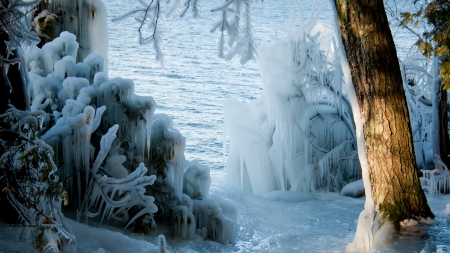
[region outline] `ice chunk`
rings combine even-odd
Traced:
[[[358,223],[355,236],[353,242],[347,245],[347,252],[368,252],[371,247],[372,247],[373,243],[373,239],[372,226],[374,222],[374,219],[372,214],[365,210],[363,210],[360,214],[358,219]]]

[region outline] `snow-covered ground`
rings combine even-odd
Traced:
[[[346,245],[353,240],[358,216],[364,205],[364,198],[355,199],[335,193],[313,193],[311,199],[304,195],[296,197],[300,202],[275,201],[243,192],[226,185],[222,177],[215,175],[212,181],[211,194],[215,194],[234,201],[237,205],[239,210],[239,230],[236,245],[223,245],[215,242],[203,240],[200,236],[191,241],[183,240],[166,236],[169,252],[298,252],[345,252]],[[435,224],[397,235],[383,244],[385,248],[380,252],[446,252],[450,250],[450,225],[445,212],[446,204],[450,202],[450,195],[443,195],[429,198],[429,204],[436,215]],[[159,231],[149,236],[133,234],[119,230],[113,231],[100,227],[91,227],[69,220],[68,222],[72,227],[78,242],[77,249],[79,253],[87,253],[102,252],[100,248],[107,252],[118,253],[157,252],[157,238]],[[20,241],[21,228],[11,227],[3,223],[0,227],[0,253],[26,252],[25,244]],[[295,198],[291,195],[286,194],[287,201]]]

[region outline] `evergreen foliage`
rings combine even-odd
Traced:
[[[450,53],[449,49],[450,45],[450,2],[446,0],[434,0],[420,6],[416,12],[405,12],[401,14],[402,18],[401,25],[406,26],[412,25],[417,28],[421,22],[426,21],[429,29],[425,30],[420,37],[417,42],[418,47],[425,57],[430,58],[433,56],[439,57],[441,61],[441,66],[440,75],[442,78],[442,84],[444,89],[450,89]],[[414,4],[418,4],[418,0],[414,0]]]
[[[74,237],[64,228],[61,210],[61,202],[67,203],[67,193],[63,190],[56,174],[57,168],[53,160],[53,149],[39,138],[42,121],[45,117],[43,111],[37,111],[32,113],[11,108],[4,114],[0,115],[0,154],[0,186],[2,190],[2,198],[6,198],[7,202],[2,199],[2,206],[11,205],[15,214],[2,211],[1,215],[8,223],[23,226],[32,237],[27,238],[37,250],[44,251],[51,249],[57,252],[61,247],[74,242]],[[11,219],[11,216],[18,219]]]

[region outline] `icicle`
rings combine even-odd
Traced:
[[[158,236],[158,253],[165,253],[169,252],[167,250],[167,245],[166,241],[165,236],[161,234],[161,235]]]

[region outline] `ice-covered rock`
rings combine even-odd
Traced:
[[[342,188],[341,193],[342,195],[350,197],[357,198],[361,197],[365,195],[365,190],[363,182],[363,180],[361,179],[350,183],[346,185]]]

